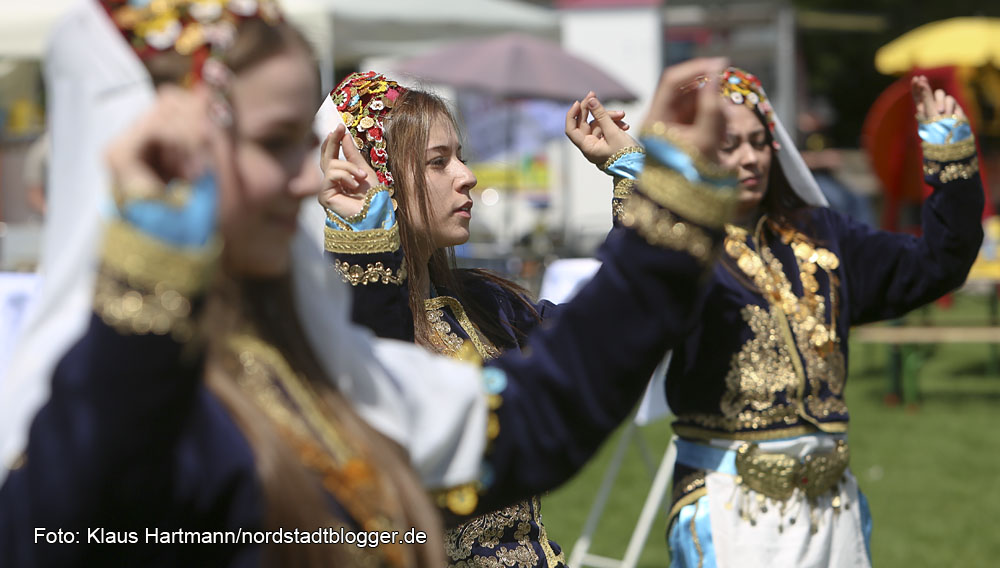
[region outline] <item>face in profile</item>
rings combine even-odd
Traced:
[[[739,203],[737,209],[737,218],[743,218],[750,215],[758,208],[767,188],[773,155],[770,136],[767,128],[753,111],[747,105],[723,104],[723,109],[726,119],[726,134],[718,154],[721,165],[736,171],[739,184]]]
[[[435,249],[463,244],[468,241],[470,235],[469,228],[473,203],[469,193],[478,180],[462,159],[462,150],[457,133],[452,123],[447,117],[442,116],[434,121],[430,130],[424,155],[424,172],[429,202],[431,227],[416,226],[418,230],[428,231]]]
[[[291,49],[249,68],[237,76],[232,87],[231,98],[235,118],[234,137],[227,162],[235,164],[235,181],[222,184],[221,201],[221,222],[225,245],[226,267],[238,275],[263,277],[280,275],[288,269],[290,242],[297,228],[297,215],[301,197],[319,186],[319,171],[312,155],[317,143],[312,131],[312,121],[318,87],[310,59],[301,50]]]

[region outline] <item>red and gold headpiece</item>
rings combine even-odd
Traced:
[[[774,111],[760,81],[755,75],[738,68],[732,67],[723,72],[720,88],[722,96],[728,99],[733,103],[746,105],[761,116],[773,135],[775,130],[775,118]]]
[[[209,58],[227,49],[235,40],[241,22],[252,19],[259,19],[271,25],[282,20],[282,16],[276,0],[99,0],[123,35],[142,60],[170,50],[192,58],[191,80],[201,79],[204,65]]]
[[[394,179],[388,168],[388,156],[384,139],[384,120],[395,105],[399,97],[407,92],[406,88],[380,74],[373,71],[353,73],[346,78],[329,94],[359,150],[368,157],[381,183],[392,188]]]

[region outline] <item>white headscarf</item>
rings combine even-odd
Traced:
[[[109,177],[102,154],[108,142],[153,102],[153,86],[146,70],[96,0],[81,0],[55,29],[48,51],[46,71],[52,140],[50,212],[46,224],[42,258],[43,288],[30,309],[22,338],[0,387],[0,483],[25,445],[32,417],[48,398],[52,373],[57,362],[84,333],[92,310],[102,205],[108,201]],[[478,476],[486,440],[486,403],[478,369],[433,355],[412,344],[378,340],[349,322],[349,293],[323,256],[321,247],[308,233],[322,230],[322,221],[301,228],[292,245],[292,275],[297,312],[312,348],[339,389],[368,423],[409,450],[412,463],[427,487],[445,487],[472,481]]]
[[[793,140],[784,127],[776,113],[774,113],[774,136],[780,146],[777,156],[783,172],[790,185],[799,197],[808,205],[820,207],[829,207],[829,202],[821,191],[811,171],[806,165]]]

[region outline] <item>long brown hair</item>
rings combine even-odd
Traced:
[[[430,233],[415,228],[431,226],[431,205],[425,174],[424,152],[433,126],[439,120],[447,120],[458,134],[462,131],[453,113],[442,99],[430,93],[411,89],[400,97],[385,121],[385,136],[389,167],[393,175],[399,207],[397,213],[403,250],[406,258],[424,258],[428,250],[432,250],[427,266],[417,266],[407,263],[410,276],[409,303],[413,317],[416,342],[428,346],[430,329],[425,316],[424,295],[428,283],[454,296],[466,309],[471,321],[490,341],[499,346],[510,347],[521,337],[513,337],[499,325],[495,305],[476,295],[467,293],[465,283],[472,279],[490,282],[508,293],[537,317],[533,307],[527,300],[527,290],[497,275],[481,270],[458,271],[453,247],[435,248]]]
[[[295,312],[289,277],[268,281],[238,281],[221,274],[208,295],[205,320],[209,344],[205,378],[208,389],[220,400],[246,438],[254,455],[256,471],[266,504],[263,522],[264,529],[295,528],[310,530],[346,523],[353,519],[334,519],[318,475],[309,470],[265,411],[238,383],[241,367],[226,340],[236,333],[250,333],[277,349],[294,372],[308,382],[318,397],[326,419],[372,467],[378,497],[371,510],[390,519],[394,528],[415,527],[427,533],[427,545],[400,547],[402,566],[444,566],[441,520],[409,464],[404,450],[366,425],[336,390],[310,348]],[[260,20],[243,21],[233,46],[225,53],[223,60],[236,75],[272,57],[295,50],[312,58],[312,50],[301,34],[289,24],[268,25]],[[264,548],[265,565],[283,566],[328,567],[350,565],[358,558],[354,544],[328,545],[268,544]],[[145,61],[155,83],[179,83],[190,69],[190,61],[172,52]]]
[[[324,418],[358,457],[370,466],[377,500],[363,504],[371,515],[388,518],[393,528],[415,527],[428,534],[427,544],[421,546],[409,545],[397,548],[401,566],[439,566],[444,564],[441,519],[408,463],[404,450],[375,431],[364,422],[337,391],[311,349],[295,312],[290,277],[266,280],[235,280],[222,275],[213,286],[206,312],[209,347],[206,369],[207,386],[226,408],[246,438],[254,454],[256,470],[264,495],[266,506],[263,524],[265,530],[299,528],[305,530],[342,525],[355,520],[361,530],[370,519],[339,519],[332,514],[319,476],[307,468],[280,428],[238,382],[242,372],[239,356],[226,341],[235,334],[247,334],[257,337],[278,351],[291,369],[319,395],[317,405],[324,410]],[[352,544],[323,545],[315,544],[269,543],[264,550],[265,565],[280,566],[331,567],[355,564],[359,551]]]

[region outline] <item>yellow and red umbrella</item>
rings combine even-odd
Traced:
[[[925,24],[906,33],[879,49],[875,57],[876,68],[882,73],[889,75],[906,73],[915,68],[933,68],[950,66],[977,67],[992,65],[1000,67],[1000,18],[974,17],[958,17]]]
[[[996,134],[995,129],[1000,123],[983,114],[983,110],[995,101],[1000,103],[1000,91],[996,92],[982,79],[992,77],[1000,66],[1000,18],[960,17],[926,24],[906,33],[879,49],[875,57],[876,68],[882,73],[903,76],[883,92],[869,110],[863,129],[862,140],[873,167],[886,192],[883,226],[893,229],[906,229],[899,225],[899,208],[906,203],[919,203],[931,188],[924,186],[920,167],[921,159],[919,139],[916,135],[915,108],[911,99],[909,85],[911,77],[920,74],[927,74],[933,88],[942,88],[954,96],[966,111],[977,134]],[[992,214],[991,202],[987,200],[985,215]]]

